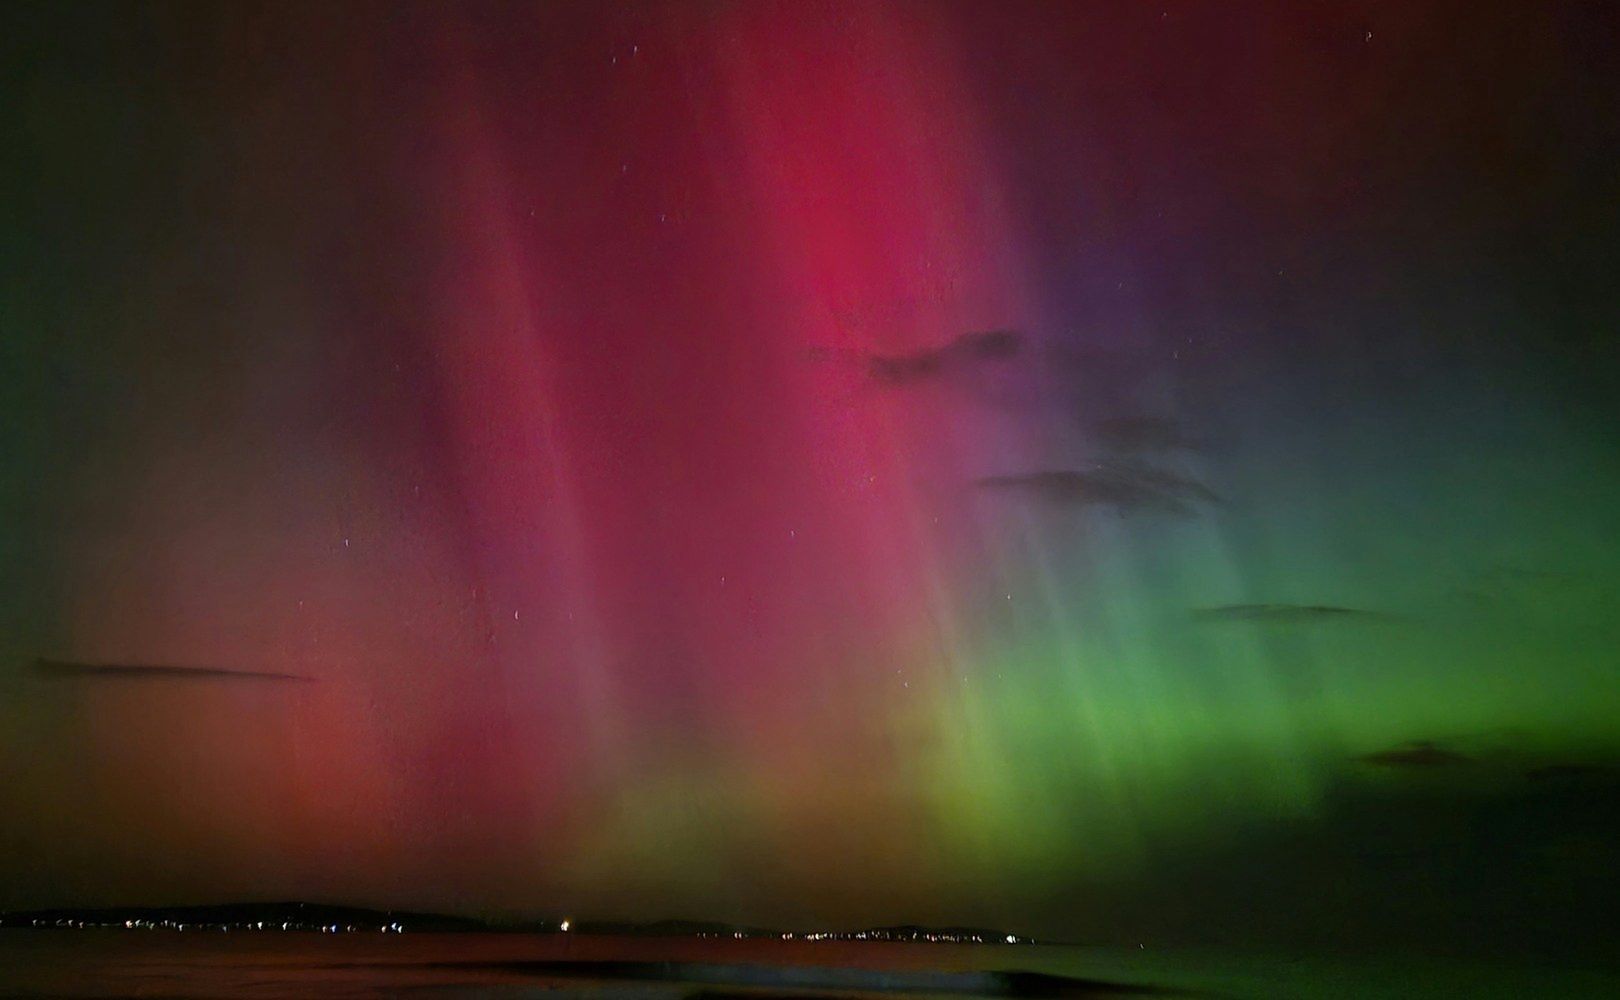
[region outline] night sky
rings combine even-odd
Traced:
[[[1620,910],[1620,16],[1610,4],[692,3],[677,4],[6,5],[0,22],[0,907],[299,898],[489,914],[712,918],[806,928],[900,922],[970,923],[1079,939],[1531,943],[1598,940]]]

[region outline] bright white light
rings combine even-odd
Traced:
[[[571,925],[571,921],[565,918],[560,925],[560,930],[564,932],[570,931]]]

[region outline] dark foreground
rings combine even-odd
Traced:
[[[624,939],[573,935],[218,933],[0,930],[0,996],[11,998],[122,997],[356,1000],[390,997],[503,999],[588,997],[603,1000],[858,1000],[862,998],[1075,998],[1125,996],[1208,997],[1620,997],[1620,975],[1596,971],[1479,964],[1322,960],[1217,953],[1032,946],[1017,947],[806,942]]]

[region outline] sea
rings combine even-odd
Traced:
[[[0,929],[0,998],[243,998],[249,1000],[366,1000],[381,998],[512,1000],[879,1000],[1144,996],[1232,998],[1620,998],[1620,970],[1550,963],[1345,956],[1332,957],[1147,948],[687,938],[668,939],[501,933],[411,934]]]

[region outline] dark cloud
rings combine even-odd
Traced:
[[[1155,512],[1188,517],[1196,512],[1195,502],[1216,503],[1221,498],[1205,485],[1187,477],[1157,469],[1117,465],[1098,465],[1086,470],[1049,470],[984,477],[975,482],[983,489],[1024,493],[1046,502],[1069,505],[1110,507],[1123,512]]]
[[[32,664],[34,676],[50,679],[228,681],[313,682],[315,678],[303,675],[269,672],[232,670],[215,668],[140,664],[95,664],[38,658]]]
[[[843,361],[852,364],[875,382],[888,387],[907,387],[940,378],[957,369],[976,363],[1010,360],[1019,354],[1022,344],[1021,334],[1011,330],[990,330],[965,333],[942,345],[899,354],[839,350],[820,347],[811,349],[810,356],[815,361]]]
[[[1002,329],[970,332],[957,337],[947,348],[949,352],[963,359],[982,360],[1008,360],[1018,355],[1022,346],[1022,337],[1017,331]]]
[[[1132,480],[1181,499],[1211,504],[1223,503],[1222,497],[1202,483],[1189,477],[1159,469],[1140,466],[1113,465],[1102,467],[1105,474],[1118,478]]]
[[[1388,620],[1392,617],[1384,612],[1333,605],[1310,605],[1283,603],[1255,603],[1213,606],[1194,610],[1195,617],[1208,621],[1252,622],[1262,624],[1290,624],[1350,620]]]
[[[1472,758],[1444,748],[1431,741],[1419,740],[1405,743],[1398,747],[1363,755],[1356,758],[1360,762],[1382,767],[1395,768],[1429,768],[1442,767],[1472,762]]]

